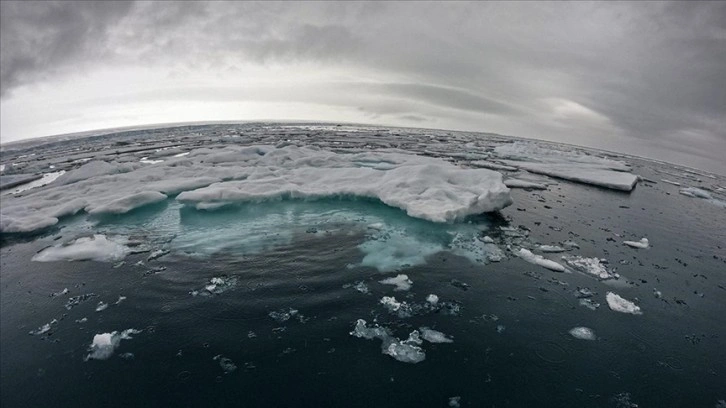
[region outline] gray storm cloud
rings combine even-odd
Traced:
[[[726,2],[531,3],[358,3],[138,2],[2,2],[0,6],[1,102],[8,105],[20,91],[39,84],[47,86],[111,67],[115,69],[153,68],[212,77],[244,67],[274,68],[292,74],[301,66],[322,66],[337,77],[312,85],[302,82],[252,87],[185,85],[164,89],[129,88],[123,94],[111,95],[101,90],[92,99],[100,101],[168,100],[192,100],[289,101],[355,109],[400,125],[447,125],[469,130],[518,132],[519,136],[552,139],[645,155],[649,147],[693,156],[695,148],[710,161],[721,160],[726,150],[726,86],[726,11]],[[321,112],[320,120],[338,120]]]

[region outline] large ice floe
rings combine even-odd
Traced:
[[[617,190],[630,191],[634,188],[638,180],[637,176],[629,173],[630,167],[623,162],[607,159],[586,154],[573,149],[569,151],[561,150],[532,141],[533,142],[516,142],[498,146],[493,150],[503,164],[525,170],[530,172],[568,180]]]
[[[465,169],[440,159],[416,155],[390,152],[336,153],[318,149],[293,146],[279,147],[261,145],[257,146],[196,149],[186,156],[171,158],[156,164],[91,162],[65,174],[47,186],[30,191],[22,196],[4,197],[0,220],[0,232],[32,232],[57,224],[59,218],[82,212],[93,214],[122,214],[163,200],[176,194],[179,202],[200,209],[211,210],[231,204],[287,199],[356,198],[374,199],[404,211],[410,216],[436,222],[452,222],[461,220],[470,215],[496,211],[511,204],[512,200],[500,173],[482,168]]]

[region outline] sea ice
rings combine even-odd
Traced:
[[[409,363],[417,363],[425,360],[425,352],[419,347],[422,343],[420,337],[420,333],[416,330],[410,333],[408,339],[402,341],[392,335],[389,329],[376,325],[368,328],[366,320],[358,319],[354,330],[350,332],[350,335],[360,338],[370,339],[380,339],[382,343],[381,347],[382,353],[390,356],[399,361]]]
[[[222,276],[220,277],[214,277],[210,279],[209,283],[202,288],[198,290],[189,291],[192,296],[202,295],[200,296],[206,296],[217,295],[235,287],[237,282],[237,277],[232,277]]]
[[[64,245],[45,248],[34,256],[31,260],[39,262],[92,260],[99,261],[117,261],[122,259],[130,252],[129,248],[125,245],[126,240],[121,238],[108,238],[104,235],[96,234],[91,237],[82,237]]]
[[[426,242],[419,239],[415,236],[399,230],[386,229],[377,234],[359,245],[359,248],[365,255],[360,264],[362,266],[374,267],[381,272],[388,272],[397,270],[402,268],[425,264],[426,258],[445,249],[441,244],[432,242]]]
[[[156,191],[146,191],[142,192],[136,193],[121,197],[108,203],[94,207],[92,206],[85,208],[89,214],[123,214],[140,207],[166,200],[168,196]]]
[[[421,327],[420,329],[421,337],[425,340],[432,343],[452,343],[453,341],[443,333],[426,327]]]
[[[406,291],[410,289],[413,283],[408,277],[407,275],[403,274],[399,274],[395,277],[389,278],[379,281],[379,283],[388,285],[392,285],[396,286],[393,291]]]
[[[99,302],[95,310],[96,312],[100,312],[103,311],[108,308],[108,304],[101,301],[102,302]]]
[[[214,361],[218,361],[220,366],[225,374],[229,374],[233,372],[237,369],[236,365],[230,358],[224,357],[221,355],[216,355],[213,359]]]
[[[556,262],[546,259],[539,255],[534,254],[530,251],[524,248],[520,248],[520,249],[517,253],[518,256],[524,260],[530,263],[535,264],[554,271],[559,272],[564,272],[565,268],[560,264]]]
[[[553,245],[540,245],[538,249],[542,252],[547,253],[553,253],[564,252],[567,250],[566,249],[559,246]]]
[[[573,336],[578,339],[587,340],[596,340],[597,338],[594,333],[590,328],[584,327],[575,327],[568,332]]]
[[[109,333],[96,334],[88,350],[90,352],[84,359],[85,362],[91,359],[100,360],[105,360],[111,357],[116,349],[118,348],[122,340],[132,339],[131,335],[141,333],[141,330],[131,329],[127,329],[120,333],[116,331]]]
[[[607,292],[606,297],[607,302],[610,309],[617,312],[638,315],[642,314],[640,307],[616,294],[612,292]]]
[[[680,189],[680,193],[687,196],[692,197],[703,199],[710,203],[719,207],[726,208],[726,201],[721,200],[713,197],[711,193],[705,190],[697,188],[691,187]]]
[[[433,294],[429,294],[426,299],[426,301],[430,304],[434,306],[439,302],[439,298],[437,295]]]
[[[619,275],[608,270],[606,266],[603,263],[601,259],[595,258],[589,258],[573,255],[565,255],[561,257],[566,263],[569,266],[576,270],[596,277],[602,280],[618,278]]]
[[[513,178],[504,179],[504,183],[507,187],[512,188],[535,189],[539,189],[543,190],[547,189],[547,185],[540,183],[524,180]]]
[[[623,241],[623,245],[624,244],[633,248],[645,249],[649,247],[649,242],[647,238],[643,238],[639,241]]]
[[[395,314],[400,318],[407,318],[412,316],[413,312],[411,306],[407,302],[403,301],[401,302],[397,301],[395,297],[384,296],[380,301],[380,302],[390,313]]]

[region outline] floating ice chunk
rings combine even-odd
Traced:
[[[632,191],[638,181],[638,177],[630,173],[606,169],[567,163],[555,164],[517,162],[520,167],[530,172],[567,180],[623,191]]]
[[[367,285],[362,281],[360,281],[355,283],[354,287],[357,291],[361,293],[367,294],[369,293],[369,289]]]
[[[397,301],[395,297],[384,296],[380,301],[380,302],[390,313],[395,314],[400,318],[407,318],[413,316],[413,311],[411,306],[407,302],[403,301],[401,302]]]
[[[569,266],[579,271],[596,277],[602,280],[619,278],[619,275],[608,270],[601,259],[595,258],[589,258],[573,255],[565,255],[561,257],[566,263]]]
[[[379,281],[379,283],[388,285],[392,285],[396,286],[393,291],[406,291],[410,289],[413,283],[408,277],[407,275],[403,274],[399,274],[395,277],[389,278]]]
[[[64,295],[68,293],[69,292],[68,288],[65,288],[61,291],[52,293],[50,297],[56,297]]]
[[[268,315],[273,319],[279,323],[287,322],[291,317],[298,315],[299,311],[295,309],[289,308],[287,310],[283,309],[276,311],[269,312]]]
[[[125,296],[119,296],[118,300],[115,303],[115,305],[119,305],[122,302],[128,298]]]
[[[103,311],[108,308],[108,304],[101,301],[102,302],[99,302],[95,310],[96,312],[100,312]]]
[[[448,337],[444,333],[425,327],[420,328],[421,337],[425,340],[432,343],[451,343],[454,341]]]
[[[661,179],[662,183],[663,182],[677,186],[681,186],[681,183],[680,183],[673,181],[665,179]]]
[[[590,328],[584,327],[575,327],[569,331],[569,334],[578,339],[585,340],[596,340],[597,338],[594,333]]]
[[[439,298],[437,295],[433,294],[429,294],[426,299],[427,302],[434,306],[438,303],[439,299]]]
[[[132,339],[131,335],[141,333],[141,330],[131,329],[127,329],[120,333],[116,331],[109,333],[96,334],[88,350],[90,352],[84,359],[85,362],[91,359],[100,360],[105,360],[111,357],[116,349],[118,348],[122,340]]]
[[[65,260],[68,261],[93,260],[98,261],[117,261],[123,259],[130,251],[128,247],[124,245],[126,241],[121,238],[108,239],[105,235],[97,234],[91,237],[83,237],[64,245],[46,248],[33,256],[32,260],[39,262],[48,262]]]
[[[538,249],[542,252],[549,253],[555,253],[564,252],[567,250],[566,249],[559,246],[553,245],[540,245]]]
[[[564,272],[565,268],[560,264],[556,262],[546,259],[539,255],[534,254],[530,251],[524,248],[520,248],[517,255],[524,260],[530,263],[535,264],[554,271],[559,272]]]
[[[564,247],[568,249],[578,249],[581,247],[576,242],[570,240],[562,242],[563,247]]]
[[[409,363],[417,363],[425,360],[425,352],[419,347],[422,343],[419,332],[415,330],[411,332],[408,339],[402,341],[392,335],[389,329],[376,325],[368,328],[366,320],[358,319],[354,330],[350,332],[350,335],[360,338],[370,339],[380,339],[382,343],[381,347],[382,353],[390,356],[399,361]]]
[[[214,361],[218,361],[220,366],[224,372],[224,374],[229,374],[233,372],[237,369],[236,365],[230,358],[224,357],[222,355],[218,355],[214,357],[213,358]]]
[[[90,214],[123,214],[138,208],[151,204],[166,200],[168,196],[156,191],[144,191],[119,198],[106,204],[95,207],[87,207],[87,212]]]
[[[448,406],[454,408],[460,408],[460,406],[461,396],[453,396],[455,397],[450,397],[448,402]]]
[[[507,187],[512,188],[535,189],[539,189],[543,190],[547,189],[547,185],[540,183],[524,180],[513,178],[504,179],[504,183]]]
[[[623,244],[634,248],[645,249],[649,247],[649,242],[647,238],[643,238],[639,241],[623,241]]]
[[[40,327],[35,330],[30,331],[29,334],[32,335],[42,335],[47,333],[51,331],[51,326],[57,324],[59,320],[55,319],[54,318],[51,322],[47,323]]]
[[[588,298],[583,298],[579,300],[579,304],[582,306],[586,307],[591,310],[597,310],[600,306],[600,304]]]
[[[705,190],[697,188],[691,187],[680,189],[680,193],[687,196],[691,197],[700,198],[705,200],[710,203],[723,208],[726,208],[726,201],[724,201],[714,198],[711,193]]]
[[[196,295],[207,296],[220,294],[226,291],[235,287],[237,282],[237,277],[231,277],[223,276],[221,277],[214,277],[210,279],[209,283],[202,288],[198,290],[194,290],[189,293],[193,296],[198,296]]]
[[[607,302],[610,309],[617,312],[638,315],[642,314],[640,307],[616,294],[612,292],[607,292],[606,297]]]

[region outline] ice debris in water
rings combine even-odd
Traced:
[[[687,187],[689,188],[684,188],[679,191],[682,194],[691,197],[703,199],[710,203],[723,208],[726,208],[726,201],[724,201],[714,198],[712,194],[705,190],[697,188],[691,187]]]
[[[218,361],[220,366],[224,372],[224,374],[229,374],[235,371],[237,368],[236,364],[229,358],[225,357],[221,355],[216,355],[213,359],[214,361]]]
[[[452,253],[466,258],[475,263],[479,263],[498,262],[506,258],[504,252],[492,242],[487,242],[483,237],[468,235],[460,233],[456,233],[453,238],[449,246]]]
[[[49,247],[44,249],[35,255],[31,260],[39,262],[93,260],[98,261],[117,261],[122,259],[130,252],[129,248],[125,245],[126,240],[121,238],[116,238],[110,239],[101,234],[96,234],[91,237],[85,237],[79,238],[65,245]]]
[[[638,408],[639,405],[631,401],[631,394],[626,392],[622,392],[617,394],[611,398],[612,402],[615,404],[616,408]]]
[[[381,347],[382,353],[390,356],[399,361],[407,363],[418,363],[425,360],[425,353],[421,347],[422,341],[420,337],[420,333],[416,330],[410,333],[408,339],[402,341],[392,335],[389,329],[376,325],[372,327],[367,327],[367,322],[362,319],[358,319],[354,330],[350,332],[350,335],[360,338],[370,339],[378,339],[382,341]]]
[[[572,336],[578,339],[587,340],[596,340],[597,338],[594,333],[590,328],[584,327],[573,327],[569,332]]]
[[[387,278],[378,282],[382,284],[392,285],[396,286],[393,291],[406,291],[410,289],[413,283],[408,277],[407,275],[403,274],[399,274],[395,277]]]
[[[461,404],[460,406],[461,397],[459,396],[453,396],[455,397],[450,397],[448,402],[448,406],[454,408],[460,408]]]
[[[208,296],[220,294],[236,286],[237,281],[237,277],[229,277],[223,276],[221,277],[215,277],[211,278],[209,283],[202,288],[198,290],[194,290],[189,292],[192,296]]]
[[[547,184],[540,183],[524,180],[513,178],[504,179],[504,183],[507,187],[512,188],[535,189],[543,190],[547,189]]]
[[[42,335],[48,333],[51,329],[51,325],[57,324],[59,320],[55,319],[54,318],[51,322],[47,323],[35,330],[30,331],[29,334],[32,335]]]
[[[631,314],[638,315],[642,314],[640,307],[616,294],[612,292],[607,292],[606,297],[607,303],[611,310],[618,312]]]
[[[305,323],[305,322],[310,319],[306,319],[297,309],[290,308],[286,309],[281,309],[277,311],[273,311],[268,313],[269,318],[270,317],[279,323],[287,322],[290,318],[297,316],[297,318],[301,323]]]
[[[68,293],[69,292],[68,288],[65,288],[61,291],[52,293],[50,296],[51,297],[56,297],[61,296]]]
[[[583,298],[579,300],[579,304],[582,306],[586,307],[591,310],[597,310],[600,306],[600,304],[588,298]]]
[[[432,343],[451,343],[454,341],[448,337],[444,333],[425,327],[420,328],[421,337],[425,340]]]
[[[573,255],[572,256],[566,255],[561,257],[566,263],[569,266],[576,270],[596,277],[602,280],[619,278],[619,274],[609,271],[602,260],[597,258],[589,258]]]
[[[535,264],[554,271],[559,272],[564,272],[565,268],[560,264],[556,262],[546,259],[540,255],[533,254],[532,252],[524,248],[520,248],[517,255],[524,260],[530,263]]]
[[[559,246],[553,245],[540,245],[538,249],[542,252],[549,253],[555,253],[564,252],[567,250],[566,249]]]
[[[70,310],[74,307],[78,305],[82,302],[84,302],[94,297],[99,296],[93,293],[88,293],[69,298],[65,305],[65,309]]]
[[[429,294],[426,299],[426,301],[430,304],[435,306],[438,302],[439,301],[439,297],[437,295],[433,294]]]
[[[581,247],[576,242],[569,240],[567,241],[562,242],[563,247],[567,249],[578,249]]]
[[[167,250],[160,249],[152,252],[150,254],[147,259],[147,262],[152,260],[157,259],[168,254],[171,251]]]
[[[115,305],[119,305],[122,301],[126,300],[128,298],[125,296],[119,296],[118,300],[115,303]]]
[[[369,293],[369,289],[367,285],[366,285],[364,281],[358,281],[353,284],[347,284],[343,285],[343,288],[348,288],[352,287],[353,288],[357,291],[364,294],[368,294]]]
[[[412,307],[408,303],[404,301],[398,302],[395,297],[384,296],[380,301],[380,302],[390,313],[395,314],[400,318],[407,318],[413,315]]]
[[[100,301],[97,306],[95,310],[96,312],[100,312],[108,308],[108,304],[101,301]]]
[[[634,248],[645,249],[649,247],[649,242],[647,238],[643,238],[639,241],[623,241],[623,244]]]
[[[88,350],[90,352],[84,359],[85,362],[91,359],[100,360],[105,360],[111,357],[116,349],[118,348],[122,340],[132,339],[131,335],[141,333],[141,330],[131,329],[127,329],[120,333],[116,331],[109,333],[96,334]]]

